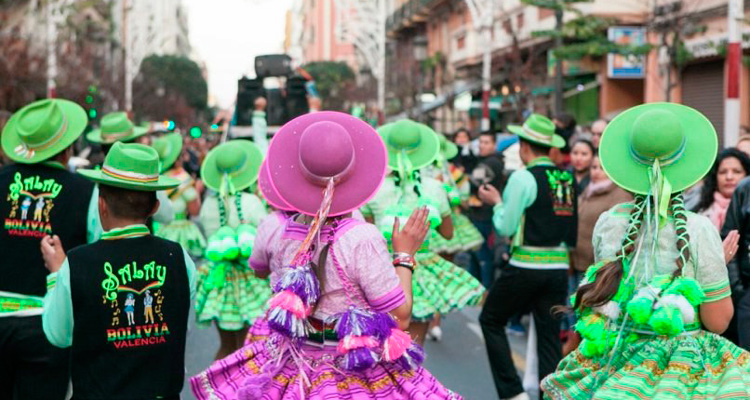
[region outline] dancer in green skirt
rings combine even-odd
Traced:
[[[375,223],[388,240],[395,218],[406,220],[413,210],[420,207],[427,207],[430,212],[429,220],[433,231],[432,236],[439,235],[450,240],[453,234],[453,228],[447,194],[441,183],[434,179],[421,176],[420,170],[435,161],[439,151],[439,141],[436,133],[427,126],[407,120],[385,125],[379,129],[389,152],[389,167],[392,172],[373,199],[361,209],[366,219]],[[484,292],[483,286],[466,271],[446,260],[430,249],[430,244],[427,240],[415,257],[420,267],[415,270],[413,282],[413,301],[412,322],[408,330],[419,344],[423,344],[430,321],[438,314],[445,314],[468,305],[476,305],[481,302]]]
[[[259,197],[244,191],[257,180],[262,157],[260,150],[250,141],[234,140],[218,146],[208,153],[201,168],[201,174],[207,187],[216,192],[206,197],[200,211],[200,220],[209,239],[205,253],[206,263],[199,267],[196,300],[196,320],[201,326],[215,323],[220,333],[221,345],[215,359],[223,358],[242,346],[248,329],[254,319],[263,314],[266,308],[266,303],[271,293],[268,280],[257,278],[247,262],[251,253],[256,229],[262,219],[268,214]]]
[[[734,311],[720,236],[708,219],[685,210],[682,192],[700,180],[712,166],[717,150],[717,137],[712,124],[699,112],[683,105],[668,103],[653,103],[635,107],[623,112],[609,124],[601,139],[600,158],[602,166],[613,182],[636,195],[635,201],[617,206],[601,217],[595,228],[593,243],[598,263],[590,267],[572,302],[579,319],[575,329],[584,337],[579,347],[562,361],[555,372],[544,379],[541,386],[547,399],[750,399],[750,354],[719,336],[728,326]]]
[[[180,133],[171,133],[153,140],[152,145],[159,155],[161,164],[161,172],[167,176],[180,180],[180,186],[167,192],[174,211],[174,219],[171,223],[157,226],[156,235],[163,238],[177,242],[195,259],[202,256],[206,245],[206,240],[198,227],[190,218],[197,215],[201,207],[200,193],[195,189],[195,182],[190,175],[183,167],[179,159],[182,153],[182,139]]]

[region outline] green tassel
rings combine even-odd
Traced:
[[[250,225],[244,224],[237,227],[237,241],[240,251],[242,258],[249,258],[251,254],[253,245],[255,239],[256,233],[256,229]]]
[[[657,333],[661,335],[674,336],[684,331],[684,323],[680,311],[677,307],[669,306],[661,306],[652,315],[648,322],[649,326]]]

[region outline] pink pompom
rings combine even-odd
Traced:
[[[412,343],[412,339],[407,333],[400,329],[392,328],[389,336],[385,341],[383,348],[383,359],[389,362],[397,360],[402,357],[411,344]]]
[[[283,290],[272,297],[269,301],[269,308],[273,309],[277,307],[281,308],[289,312],[295,316],[302,319],[310,315],[310,311],[304,304],[301,298],[291,291],[289,290]]]
[[[338,352],[342,354],[354,349],[363,348],[374,348],[379,346],[379,343],[377,339],[371,336],[361,336],[349,335],[339,342],[338,348]]]

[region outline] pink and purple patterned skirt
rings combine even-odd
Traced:
[[[461,399],[461,397],[447,389],[424,368],[407,371],[394,365],[381,363],[363,372],[347,372],[336,368],[337,351],[335,342],[323,345],[303,344],[294,357],[280,351],[278,342],[262,319],[252,327],[245,346],[222,360],[218,360],[206,370],[190,379],[191,388],[196,397],[201,400],[215,399],[224,400],[236,399],[245,400],[256,399],[261,400],[343,399],[409,399],[430,400]],[[269,376],[270,381],[262,390],[248,391],[242,388],[247,382],[256,381],[263,375]]]

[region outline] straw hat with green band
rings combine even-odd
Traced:
[[[388,153],[388,168],[397,171],[414,171],[423,168],[437,159],[440,151],[440,143],[437,133],[427,126],[410,120],[402,120],[381,126],[378,131],[386,145]]]
[[[161,163],[161,171],[163,172],[168,170],[180,156],[182,148],[182,136],[178,133],[171,133],[153,140],[152,145],[159,155]]]
[[[613,119],[604,131],[600,144],[599,153],[602,167],[613,182],[627,190],[639,194],[648,194],[652,189],[658,191],[662,198],[668,198],[669,194],[683,191],[701,180],[713,165],[718,149],[718,141],[714,127],[706,117],[696,110],[684,105],[672,103],[650,103],[628,109]]]
[[[113,112],[103,116],[100,125],[100,129],[93,130],[86,135],[87,140],[94,143],[107,144],[111,144],[115,142],[128,142],[132,141],[148,132],[148,128],[136,126],[131,122],[125,112]]]
[[[222,196],[230,195],[249,187],[257,180],[263,156],[260,150],[254,143],[247,140],[232,140],[216,147],[208,153],[201,167],[201,176],[206,186],[216,191]]]
[[[77,171],[83,176],[97,183],[126,189],[142,191],[155,191],[169,189],[179,186],[180,181],[176,179],[159,175],[159,156],[154,148],[140,144],[127,144],[116,142],[108,153],[101,169],[87,169]]]
[[[566,143],[565,139],[555,133],[555,125],[550,119],[542,115],[534,113],[527,118],[523,125],[508,125],[508,130],[525,140],[542,146],[560,148],[564,147]]]
[[[15,162],[29,164],[42,162],[54,156],[67,148],[76,141],[83,132],[88,122],[88,118],[84,109],[74,102],[61,99],[47,99],[34,102],[22,108],[9,119],[2,132],[2,147],[7,156]]]

